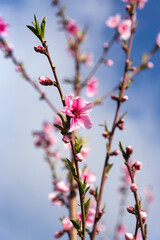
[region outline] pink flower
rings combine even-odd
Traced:
[[[56,183],[56,190],[60,192],[64,193],[69,191],[69,186],[64,183],[64,181],[60,181]]]
[[[93,77],[92,77],[88,79],[86,89],[86,95],[89,97],[94,97],[98,92],[98,86],[99,82],[97,78]]]
[[[38,79],[38,80],[40,84],[45,86],[52,85],[53,85],[53,81],[50,79],[44,76],[40,76]]]
[[[95,205],[94,202],[91,201],[91,203],[89,207],[89,210],[87,215],[86,224],[88,227],[92,227],[94,223],[95,211],[96,213],[95,209]],[[82,221],[82,215],[80,212],[78,215],[79,220]]]
[[[126,229],[126,228],[123,224],[119,224],[117,228],[117,235],[121,237],[122,236],[123,236]]]
[[[159,32],[156,39],[156,43],[159,48],[160,46],[160,34]]]
[[[143,193],[146,198],[148,202],[153,202],[154,201],[154,197],[151,189],[150,188],[146,188],[146,190],[145,188]]]
[[[88,54],[90,53],[86,54],[86,58],[85,58],[84,62],[87,67],[89,67],[93,66],[94,62],[93,61],[93,54],[92,53]]]
[[[51,202],[53,205],[58,205],[56,206],[61,207],[63,205],[63,201],[61,200],[56,192],[53,192],[48,194],[48,198]]]
[[[6,24],[2,18],[1,16],[0,19],[0,37],[2,35],[6,36],[8,32],[8,24]]]
[[[140,213],[143,223],[146,221],[147,215],[146,211],[142,210],[141,209]]]
[[[113,28],[117,28],[121,20],[121,18],[120,14],[116,14],[115,16],[111,16],[107,19],[105,23],[108,27]]]
[[[129,19],[126,19],[122,20],[118,27],[118,31],[122,39],[126,40],[130,37],[131,33],[131,20]]]
[[[125,240],[134,240],[134,235],[130,233],[125,233]]]
[[[145,5],[148,1],[149,0],[138,0],[138,7],[139,9],[143,9]],[[122,0],[123,2],[132,3],[135,1],[133,0]]]
[[[90,151],[90,148],[86,147],[82,147],[81,151],[80,152],[84,159],[85,158],[88,156],[88,155]]]
[[[92,171],[88,168],[84,168],[86,169],[81,173],[81,178],[83,182],[85,178],[88,185],[92,185],[92,183],[96,181],[96,177],[97,178],[95,173],[91,172]]]
[[[114,63],[112,59],[106,59],[105,62],[106,65],[111,67],[112,65],[113,67]]]
[[[148,63],[147,61],[147,67],[151,69],[155,66],[154,65],[150,60]]]
[[[64,234],[64,231],[56,231],[54,235],[54,238],[58,239],[59,238]]]
[[[66,217],[62,220],[63,228],[65,231],[69,231],[73,226],[72,222],[67,218]]]
[[[81,153],[77,153],[76,156],[76,160],[80,162],[84,161],[83,160],[83,157]]]
[[[140,161],[136,161],[133,165],[133,166],[136,170],[140,170],[142,167],[142,163]]]
[[[71,19],[68,19],[67,22],[66,26],[66,30],[69,34],[76,35],[78,33],[79,29],[79,28],[75,20]]]
[[[71,132],[75,130],[80,128],[82,126],[88,129],[90,129],[93,125],[93,124],[89,115],[89,113],[91,110],[93,106],[93,104],[94,103],[85,101],[82,97],[76,97],[75,99],[73,94],[68,95],[70,96],[65,96],[65,106],[61,111],[67,115],[71,117],[70,127],[69,132]]]

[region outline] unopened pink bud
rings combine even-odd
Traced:
[[[118,126],[118,127],[120,130],[124,130],[125,129],[125,125],[123,123],[119,123]]]
[[[131,10],[131,6],[130,5],[126,5],[125,7],[126,11],[130,12],[129,11]]]
[[[151,69],[152,67],[153,69],[154,65],[150,60],[146,65],[147,65],[147,67]]]
[[[146,211],[142,210],[141,209],[140,213],[143,223],[146,221],[147,215]]]
[[[108,59],[104,60],[104,61],[106,65],[111,67],[112,65],[113,67],[114,63],[112,59]]]
[[[52,85],[53,85],[53,81],[50,79],[44,76],[40,76],[38,80],[40,84],[45,86]]]
[[[111,156],[116,156],[120,154],[120,151],[116,150],[110,153]]]
[[[104,49],[106,49],[110,46],[109,45],[106,41],[103,45]]]
[[[128,96],[126,95],[124,96],[122,96],[121,101],[122,102],[124,102],[128,100]]]
[[[119,123],[124,123],[125,122],[125,118],[124,120],[123,118],[119,120]]]
[[[34,49],[36,52],[43,53],[45,52],[45,48],[41,46],[37,45],[33,47],[35,48]]]
[[[54,238],[58,239],[59,238],[64,234],[64,231],[56,231],[54,235]]]
[[[83,157],[81,153],[77,153],[76,156],[77,161],[83,162],[81,161],[83,161]]]
[[[103,212],[101,209],[98,214],[99,218],[102,216]]]
[[[103,137],[106,138],[108,137],[108,132],[106,131],[105,130],[102,134]]]
[[[91,190],[90,188],[89,193],[94,196],[96,195],[96,191],[92,189]]]
[[[128,212],[134,214],[135,214],[135,210],[132,206],[128,206],[127,209]]]
[[[135,183],[133,183],[130,188],[132,191],[132,192],[136,192],[138,188],[137,184]]]
[[[126,148],[126,154],[132,154],[133,150],[132,146],[130,145],[129,144]]]
[[[130,233],[125,233],[125,240],[134,240],[134,235]]]
[[[67,144],[68,143],[71,141],[71,136],[69,135],[64,135],[62,139],[63,142]]]
[[[140,170],[142,167],[142,163],[140,161],[136,161],[132,166],[133,167],[137,170]]]
[[[22,67],[19,65],[17,66],[16,67],[16,71],[18,72],[22,71]]]
[[[112,99],[117,101],[118,99],[119,98],[115,95],[111,95],[111,97]]]

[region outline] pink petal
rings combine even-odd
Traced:
[[[93,126],[93,122],[92,124],[91,119],[89,115],[87,114],[83,115],[81,115],[81,120],[82,118],[83,122],[85,128],[89,129]]]

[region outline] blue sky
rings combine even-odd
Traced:
[[[5,59],[0,52],[0,67],[1,79],[0,84],[1,92],[0,96],[1,120],[1,131],[0,146],[2,146],[1,153],[0,192],[0,240],[10,240],[53,239],[53,235],[56,230],[61,228],[61,224],[57,219],[68,213],[63,209],[52,207],[46,196],[52,189],[50,172],[43,158],[43,153],[34,147],[31,132],[40,129],[43,120],[53,120],[53,114],[44,102],[39,102],[39,97],[29,84],[24,81],[16,71],[10,60]],[[144,186],[152,186],[156,201],[152,204],[148,218],[148,229],[149,239],[156,240],[160,239],[159,230],[159,203],[160,199],[159,186],[159,153],[160,139],[159,135],[160,129],[159,91],[160,87],[160,53],[153,57],[154,68],[146,71],[137,76],[134,83],[128,91],[129,100],[123,107],[122,112],[128,110],[126,118],[126,128],[124,132],[117,131],[113,147],[117,148],[120,139],[125,145],[131,144],[134,148],[133,160],[140,160],[143,164],[142,170],[138,175],[138,184],[141,192]],[[74,66],[72,60],[67,54],[64,34],[58,31],[57,22],[55,11],[51,6],[51,1],[41,0],[16,1],[0,0],[0,14],[10,26],[8,40],[13,44],[16,57],[23,62],[30,76],[36,81],[40,75],[46,75],[52,77],[50,69],[44,57],[36,54],[33,50],[33,46],[40,43],[25,26],[31,23],[35,12],[39,20],[47,15],[46,36],[50,51],[60,79],[73,76]],[[103,42],[110,40],[114,30],[107,28],[104,23],[108,16],[118,13],[124,14],[124,3],[118,0],[102,0],[100,4],[99,0],[74,1],[64,1],[67,5],[67,15],[77,20],[81,26],[89,25],[88,36],[83,49],[94,53],[95,59],[100,56]],[[142,53],[146,52],[154,46],[156,35],[160,31],[159,8],[160,3],[156,0],[150,0],[142,11],[137,11],[138,27],[133,43],[132,55],[135,60],[135,64],[139,63]],[[97,174],[101,174],[99,169],[103,166],[103,161],[105,153],[105,143],[101,136],[102,129],[97,125],[105,120],[111,125],[115,109],[114,104],[108,99],[102,107],[98,107],[91,113],[94,123],[94,128],[86,133],[91,142],[91,148],[96,149],[88,158],[87,162]],[[107,182],[103,200],[107,202],[107,209],[105,220],[108,229],[113,229],[117,215],[119,200],[117,193],[123,160],[118,156],[114,161],[114,167]],[[123,73],[124,61],[124,54],[116,42],[114,46],[108,54],[108,58],[112,58],[115,63],[113,69],[102,66],[95,76],[99,78],[101,83],[100,90],[100,95],[107,91],[118,82]],[[61,105],[56,89],[46,89],[48,95],[61,110]],[[126,214],[127,231],[133,231],[134,217]],[[64,93],[68,94],[71,90],[67,85],[62,86]],[[133,203],[133,196],[130,194],[128,204]],[[84,77],[90,70],[83,69]],[[60,172],[61,178],[64,172]],[[85,135],[86,131],[80,132]]]

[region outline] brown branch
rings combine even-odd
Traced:
[[[93,229],[91,235],[91,239],[94,240],[95,238],[97,225],[98,223],[98,212],[99,214],[104,188],[105,182],[107,177],[106,174],[108,164],[109,160],[112,143],[116,126],[118,119],[121,103],[121,98],[122,98],[125,91],[125,86],[127,79],[128,68],[128,64],[130,56],[133,38],[134,32],[134,18],[137,2],[136,0],[134,1],[134,5],[131,17],[131,35],[129,41],[128,49],[126,54],[126,58],[124,71],[123,82],[122,82],[120,94],[119,99],[117,102],[117,106],[115,116],[113,123],[112,128],[110,135],[108,146],[108,148],[105,161],[102,175],[101,182],[98,199],[96,208],[96,212],[95,217]]]

